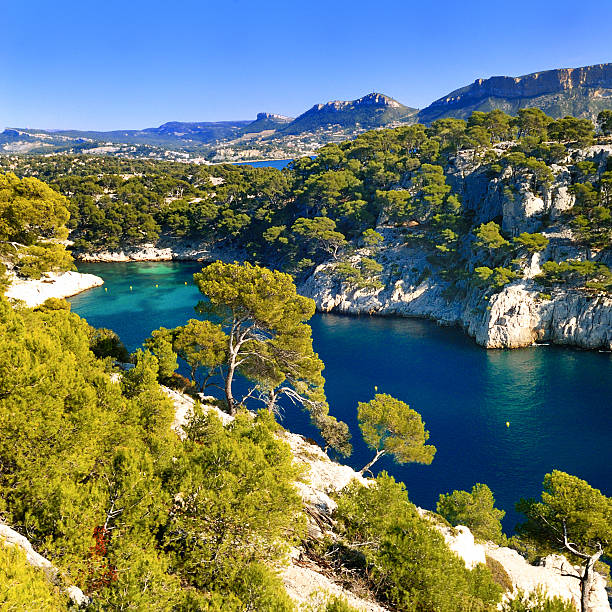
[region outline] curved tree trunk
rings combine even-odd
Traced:
[[[235,362],[235,356],[231,355],[227,375],[225,381],[225,392],[228,409],[230,415],[234,416],[236,412],[236,404],[235,400],[233,396],[232,389],[233,378],[235,371],[236,367]]]
[[[379,450],[376,454],[374,458],[359,471],[359,474],[363,475],[366,471],[369,471],[371,467],[375,464],[378,459],[385,454],[385,450]]]

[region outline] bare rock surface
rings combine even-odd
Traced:
[[[7,298],[14,300],[21,300],[28,306],[32,307],[40,305],[49,298],[64,298],[72,296],[94,287],[100,286],[104,283],[103,279],[94,275],[70,271],[62,273],[50,273],[41,279],[36,280],[32,279],[28,280],[13,278],[11,284],[5,294]]]
[[[225,248],[220,248],[207,243],[162,237],[155,243],[149,243],[138,246],[124,248],[116,251],[104,250],[88,253],[82,253],[75,255],[79,261],[90,262],[118,262],[171,261],[213,261],[218,260],[230,262],[244,260],[245,256],[241,251]]]
[[[577,569],[573,567],[563,555],[549,555],[537,566],[531,566],[517,551],[504,547],[499,547],[491,543],[485,543],[486,555],[497,561],[503,566],[511,580],[515,589],[530,593],[539,588],[550,596],[558,596],[574,604],[580,610],[580,583]],[[605,578],[599,574],[595,573],[594,585],[590,597],[590,612],[609,612],[610,608],[605,587],[606,583]]]
[[[47,559],[35,551],[28,539],[14,530],[4,523],[0,522],[0,544],[7,546],[15,546],[21,548],[25,554],[27,560],[30,565],[43,571],[47,577],[54,585],[60,582],[58,569]],[[63,589],[73,603],[80,607],[89,604],[89,599],[77,586],[68,586]]]

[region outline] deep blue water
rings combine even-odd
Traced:
[[[280,160],[269,160],[245,162],[238,162],[234,165],[250,165],[254,167],[272,167],[281,170],[287,166],[293,159],[282,159]]]
[[[499,506],[508,512],[504,527],[511,532],[519,517],[512,510],[519,497],[539,496],[544,473],[557,468],[579,476],[611,496],[612,492],[612,354],[546,346],[508,351],[486,351],[457,329],[444,328],[424,320],[317,315],[312,320],[315,349],[325,363],[326,392],[333,414],[349,423],[353,434],[354,453],[346,462],[360,469],[372,456],[361,440],[356,420],[356,402],[370,400],[377,388],[407,402],[422,415],[438,453],[430,466],[412,465],[398,466],[386,457],[377,464],[404,482],[414,503],[433,509],[440,493],[469,488],[478,481],[491,486]],[[156,263],[98,264],[79,265],[80,271],[98,274],[106,280],[105,285],[71,298],[73,309],[93,325],[113,328],[132,351],[154,328],[178,326],[195,315],[193,308],[200,296],[192,281],[192,273],[200,269],[197,263]],[[287,409],[284,422],[289,429],[317,438],[305,415]]]

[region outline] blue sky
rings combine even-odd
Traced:
[[[482,77],[523,74],[558,67],[572,67],[612,61],[612,1],[576,2],[539,0],[435,2],[337,0],[293,2],[229,0],[175,0],[162,2],[134,0],[26,0],[2,3],[3,36],[0,45],[0,126],[53,128],[104,129],[145,128],[171,120],[190,121],[250,119],[260,110],[295,116],[316,103],[334,99],[353,99],[372,91],[383,92],[410,106],[422,107],[450,91]]]

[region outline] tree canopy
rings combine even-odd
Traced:
[[[612,498],[607,497],[581,479],[558,470],[545,475],[541,500],[523,499],[517,505],[517,510],[525,515],[527,519],[519,528],[519,535],[533,542],[544,551],[563,551],[582,565],[582,573],[576,577],[580,578],[582,595],[581,604],[582,612],[587,612],[589,595],[593,578],[593,566],[603,555],[612,553]]]
[[[374,398],[368,402],[358,404],[358,415],[359,425],[366,444],[377,453],[371,462],[362,468],[361,473],[367,472],[381,456],[389,453],[397,463],[416,462],[426,464],[431,464],[436,451],[434,446],[425,444],[430,437],[419,414],[405,403],[387,394],[376,394]]]

